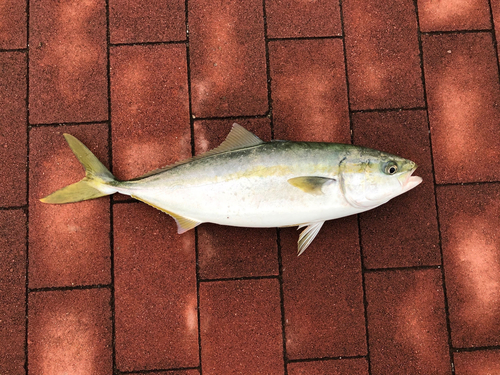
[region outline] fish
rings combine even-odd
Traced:
[[[414,188],[422,182],[422,177],[412,176],[417,167],[413,161],[378,150],[347,144],[319,142],[272,141],[265,142],[235,122],[226,138],[218,147],[203,154],[147,173],[131,180],[119,181],[113,175],[84,144],[70,134],[64,134],[67,143],[85,170],[85,177],[81,180],[56,191],[40,200],[46,204],[61,204],[82,201],[119,193],[132,197],[170,215],[177,223],[177,232],[181,234],[203,223],[212,223],[231,226],[264,228],[275,227],[292,227],[305,228],[299,235],[297,250],[299,256],[307,249],[319,232],[325,221],[356,214],[375,208]]]

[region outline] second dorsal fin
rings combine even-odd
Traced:
[[[255,146],[264,143],[261,139],[243,127],[236,123],[234,123],[231,130],[224,141],[217,147],[200,155],[195,156],[192,158],[169,165],[159,169],[154,170],[131,180],[133,181],[154,175],[191,161],[214,155],[226,152],[240,149]]]

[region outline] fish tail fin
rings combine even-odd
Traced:
[[[71,149],[77,158],[84,167],[86,175],[83,179],[76,183],[66,186],[39,200],[45,203],[58,204],[77,202],[97,198],[115,193],[117,191],[115,187],[117,181],[111,173],[83,143],[73,136],[65,133],[64,136]]]

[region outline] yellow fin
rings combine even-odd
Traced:
[[[145,174],[130,180],[134,181],[158,174],[164,171],[171,169],[175,167],[195,160],[222,153],[235,150],[258,145],[264,142],[255,135],[238,124],[234,123],[230,132],[222,143],[217,147],[203,154],[195,156],[189,159],[181,161],[165,167],[151,171]]]
[[[184,217],[162,208],[158,206],[153,203],[138,197],[132,194],[131,197],[149,205],[171,216],[176,222],[178,229],[178,234],[182,234],[195,227],[202,223],[201,222]]]
[[[336,181],[335,179],[331,178],[320,177],[310,176],[304,176],[302,177],[298,177],[289,179],[288,181],[291,185],[296,187],[307,193],[315,195],[319,195],[323,194],[322,187],[326,184]]]
[[[92,199],[112,194],[116,191],[114,187],[116,181],[114,177],[109,171],[85,145],[72,135],[68,134],[63,134],[71,149],[84,168],[86,176],[78,182],[64,187],[39,200],[44,203],[57,204],[76,202]]]

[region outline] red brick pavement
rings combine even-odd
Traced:
[[[138,374],[171,375],[246,374],[426,374],[483,375],[500,373],[500,88],[499,71],[500,3],[495,0],[406,0],[278,1],[190,0],[121,2],[116,0],[20,1],[6,0],[0,7],[0,222],[0,374]],[[393,152],[416,161],[424,181],[418,188],[371,212],[326,223],[315,242],[299,259],[296,255],[297,230],[226,228],[207,224],[178,236],[172,218],[141,203],[119,196],[59,206],[41,204],[37,199],[81,177],[83,171],[62,138],[63,131],[79,137],[118,177],[127,179],[217,146],[235,121],[263,138],[354,143]]]

